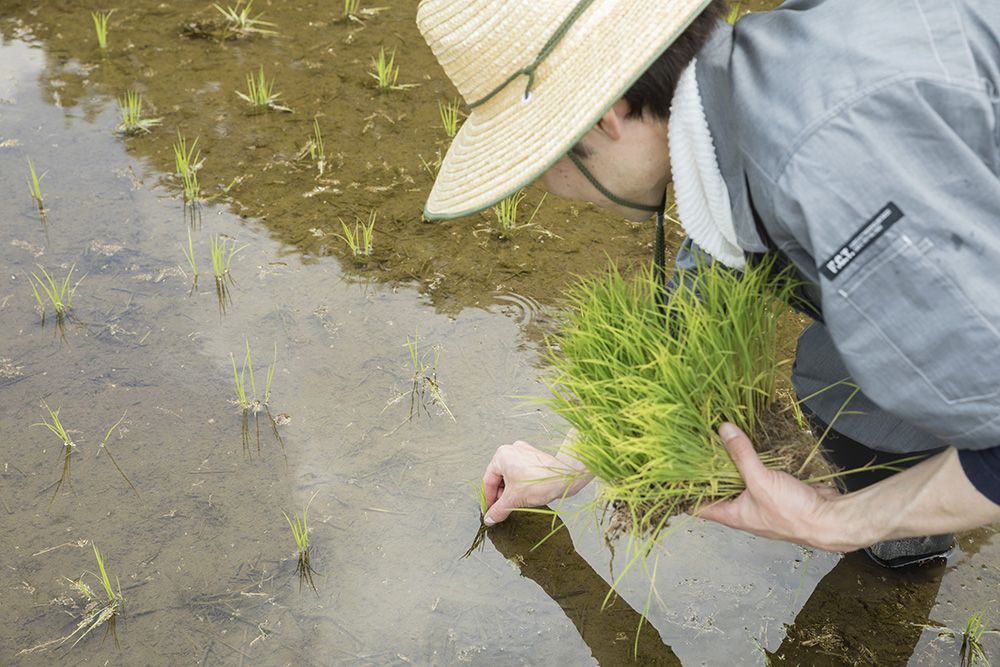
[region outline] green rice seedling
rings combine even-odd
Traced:
[[[277,347],[275,342],[274,351],[274,359],[268,367],[263,395],[263,399],[258,398],[248,340],[246,343],[246,350],[241,370],[237,369],[234,356],[231,352],[231,358],[236,385],[237,397],[235,403],[242,411],[242,439],[244,455],[249,457],[252,463],[252,451],[250,447],[249,416],[253,412],[256,428],[257,452],[259,458],[260,450],[259,415],[263,410],[267,415],[273,432],[283,449],[283,443],[277,429],[277,424],[269,409],[270,388],[277,359]],[[246,390],[246,381],[248,374],[251,392],[248,397]]]
[[[251,408],[251,399],[247,398],[245,381],[247,368],[249,364],[252,378],[252,365],[250,361],[248,347],[247,354],[244,358],[242,371],[238,371],[234,356],[231,352],[231,357],[236,385],[236,392],[237,396],[236,403],[242,412],[241,435],[241,440],[244,457],[248,458],[252,465],[253,459],[250,443],[249,424],[249,415]],[[257,447],[258,459],[260,455],[259,424],[257,430]]]
[[[250,400],[248,400],[245,388],[245,381],[247,366],[251,363],[249,359],[249,351],[244,359],[242,372],[238,371],[235,361],[235,357],[231,352],[231,359],[235,377],[237,398],[236,403],[244,412],[248,412],[250,408]]]
[[[193,272],[194,278],[193,277],[192,291],[198,288],[197,287],[198,271],[193,250],[193,245],[190,227],[188,230],[188,247],[185,249],[182,245],[181,247],[186,259],[188,260],[189,265]]]
[[[284,511],[283,513],[293,533],[297,548],[297,561],[296,572],[299,576],[300,590],[301,591],[303,581],[308,581],[313,590],[317,591],[313,578],[313,574],[317,574],[310,564],[310,547],[308,537],[308,510],[312,502],[318,493],[318,490],[310,498],[304,508],[301,518],[296,513],[292,519]]]
[[[173,144],[173,148],[175,160],[175,170],[182,181],[184,192],[184,199],[186,203],[193,203],[197,201],[200,193],[197,172],[201,167],[200,150],[196,150],[198,138],[193,141],[189,149],[185,138],[178,129],[178,141]]]
[[[104,450],[118,471],[122,476],[139,499],[141,497],[137,490],[124,472],[107,447],[107,442],[114,430],[120,426],[127,413],[127,410],[120,419],[109,430],[100,446],[100,450]]]
[[[211,251],[213,263],[213,269],[221,313],[224,313],[227,304],[231,303],[231,296],[228,287],[235,282],[230,273],[229,266],[234,255],[248,246],[237,247],[237,240],[222,234],[210,237]],[[226,245],[232,240],[232,246]]]
[[[109,19],[114,10],[110,10],[105,12],[91,12],[92,18],[94,22],[99,46],[102,52],[107,50],[107,39]]]
[[[210,238],[213,263],[213,269],[216,280],[219,281],[228,276],[230,272],[229,267],[233,256],[238,252],[248,247],[248,244],[237,248],[237,240],[222,234]],[[233,244],[227,247],[230,240]]]
[[[419,153],[418,156],[424,168],[431,176],[432,180],[436,179],[442,163],[442,158],[439,150],[436,154],[436,160],[432,163],[428,163]]]
[[[43,419],[43,422],[32,424],[32,426],[44,426],[60,438],[62,445],[60,452],[60,457],[63,461],[63,468],[62,473],[49,504],[50,508],[64,481],[72,492],[73,491],[71,480],[71,454],[78,448],[66,431],[59,418],[60,407],[53,411],[43,399],[43,404],[48,412],[51,423]]]
[[[79,279],[70,289],[69,284],[75,267],[74,263],[65,278],[60,285],[41,265],[37,265],[44,277],[44,281],[33,272],[29,275],[35,280],[29,279],[37,302],[42,309],[43,325],[46,308],[46,302],[39,293],[38,287],[46,294],[49,303],[51,303],[56,313],[57,321],[61,323],[63,318],[71,315],[71,300],[83,278]],[[38,285],[34,285],[37,280]]]
[[[271,109],[288,112],[292,111],[287,107],[277,104],[276,100],[281,96],[273,92],[274,78],[268,83],[261,65],[257,78],[252,73],[246,75],[248,91],[246,94],[239,91],[236,92],[240,97],[250,103],[253,108],[253,113],[263,113]]]
[[[380,53],[371,60],[375,69],[368,74],[377,81],[379,92],[385,92],[391,90],[402,90],[408,88],[416,87],[419,84],[401,84],[397,83],[399,67],[394,64],[395,52],[395,47],[387,60],[384,47],[380,47]]]
[[[472,488],[470,496],[478,502],[481,511],[481,515],[485,515],[489,508],[488,507],[485,486],[482,480],[478,482],[468,481],[467,482]]]
[[[962,665],[970,667],[974,665],[982,665],[990,667],[990,663],[980,641],[986,629],[983,619],[984,611],[969,614],[966,627],[962,634],[962,644],[961,648],[962,660]]]
[[[597,500],[618,508],[610,525],[612,538],[625,533],[631,535],[639,557],[668,532],[668,518],[705,503],[736,497],[744,488],[743,481],[716,431],[723,421],[733,422],[764,448],[765,429],[760,426],[774,403],[783,354],[780,332],[795,287],[787,277],[771,278],[767,264],[735,273],[713,264],[682,280],[670,297],[669,317],[662,312],[663,289],[652,270],[643,270],[634,280],[626,281],[614,266],[606,275],[581,281],[569,294],[566,323],[549,353],[552,369],[547,378],[553,396],[541,399],[577,431],[568,451],[605,482]],[[765,465],[810,477],[811,471],[801,470],[804,453],[800,442],[787,447],[775,445],[759,452]]]
[[[73,587],[85,596],[87,603],[85,607],[84,616],[79,622],[75,631],[61,641],[65,642],[78,634],[80,635],[72,645],[75,647],[84,637],[102,624],[106,622],[105,640],[109,631],[113,635],[116,646],[120,649],[116,631],[116,623],[119,613],[124,620],[124,604],[125,600],[121,592],[120,583],[117,576],[113,587],[106,571],[103,559],[95,543],[93,547],[100,571],[99,575],[88,571],[84,573],[98,578],[105,591],[107,602],[103,602],[83,580],[83,574],[78,580],[69,580]]]
[[[223,33],[223,39],[237,38],[243,39],[255,34],[276,34],[276,30],[270,29],[276,27],[276,24],[262,20],[263,11],[251,18],[253,0],[249,0],[243,7],[242,0],[238,0],[235,6],[223,8],[217,4],[213,6],[225,17],[227,24]]]
[[[344,7],[342,17],[345,19],[356,16],[360,7],[360,0],[344,0]]]
[[[433,366],[426,364],[425,360],[428,353],[421,355],[418,348],[419,331],[417,327],[412,342],[407,335],[407,345],[410,353],[414,371],[411,393],[411,401],[410,420],[415,413],[419,414],[419,407],[423,407],[426,413],[430,414],[424,401],[426,393],[431,393],[432,403],[436,403],[441,406],[452,420],[456,421],[454,416],[446,404],[437,380],[437,369],[440,353],[436,350]]]
[[[365,8],[360,7],[360,0],[344,0],[344,5],[342,15],[342,20],[351,20],[362,24],[378,15],[379,13],[388,9],[387,7]]]
[[[254,412],[260,412],[269,401],[271,383],[273,379],[273,374],[276,363],[277,351],[276,342],[274,348],[274,359],[268,367],[263,395],[263,399],[259,399],[257,394],[249,346],[249,342],[245,340],[246,346],[246,353],[241,377],[237,378],[237,388],[241,407]],[[249,376],[252,398],[248,400],[245,392],[243,379],[249,371]],[[232,353],[234,369],[235,372],[235,362]]]
[[[981,643],[982,635],[987,634],[1000,634],[1000,630],[987,630],[983,619],[985,611],[969,613],[965,628],[961,630],[953,629],[939,625],[921,624],[914,624],[918,627],[930,629],[937,632],[940,637],[946,636],[956,639],[961,637],[962,641],[960,648],[960,667],[992,667],[990,662]]]
[[[136,135],[143,132],[148,133],[152,131],[148,128],[162,124],[162,118],[148,119],[142,119],[142,95],[139,91],[130,90],[125,93],[123,97],[117,99],[122,120],[118,130],[127,135]]]
[[[446,104],[438,101],[439,114],[446,133],[448,137],[453,138],[457,133],[458,129],[459,111],[462,100],[456,99],[452,103]]]
[[[39,176],[36,172],[32,159],[28,156],[29,173],[28,180],[29,190],[32,197],[36,202],[38,206],[40,214],[44,217],[45,213],[44,211],[42,194],[40,188],[40,180],[48,173],[48,169]]]
[[[317,166],[319,171],[319,175],[322,176],[324,172],[326,160],[325,149],[318,121],[318,118],[314,118],[314,135],[310,136],[307,146],[312,160]]]
[[[518,230],[530,227],[547,194],[543,194],[542,198],[525,224],[517,224],[518,208],[527,195],[521,189],[512,195],[500,201],[493,209],[500,226],[500,235],[503,240],[510,240]]]
[[[346,242],[351,250],[353,258],[361,264],[365,264],[370,260],[373,250],[373,232],[377,212],[373,209],[367,222],[363,222],[357,217],[353,230],[341,220],[344,234],[338,236]]]

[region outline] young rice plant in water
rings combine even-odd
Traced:
[[[193,243],[190,229],[188,229],[188,247],[185,249],[182,245],[181,247],[184,254],[193,273],[192,293],[197,287],[198,271],[193,249]]]
[[[211,253],[213,262],[213,269],[220,311],[220,315],[224,313],[227,306],[231,301],[229,287],[234,281],[230,273],[229,268],[233,256],[247,246],[237,247],[237,239],[220,234],[216,236],[210,236]],[[227,245],[231,241],[232,245]]]
[[[268,83],[261,65],[257,78],[252,74],[246,74],[248,93],[237,91],[237,95],[251,104],[254,114],[263,113],[270,109],[281,111],[290,112],[290,108],[277,104],[277,100],[281,95],[273,92],[274,78]]]
[[[94,22],[99,47],[102,52],[107,50],[107,39],[109,19],[114,10],[110,10],[105,12],[92,12],[91,15]]]
[[[32,160],[29,156],[27,159],[29,170],[28,182],[30,194],[35,201],[38,207],[40,215],[44,218],[45,214],[42,195],[40,188],[40,181],[48,172],[47,170],[40,175],[37,174]]]
[[[124,598],[121,593],[120,583],[117,576],[113,587],[106,571],[103,559],[95,543],[93,548],[99,567],[100,575],[90,572],[84,572],[98,578],[104,589],[107,599],[106,603],[84,582],[83,575],[77,580],[70,580],[71,585],[86,598],[86,603],[83,617],[78,623],[73,633],[63,639],[64,642],[79,634],[72,646],[76,646],[87,634],[92,632],[102,624],[106,622],[105,639],[109,631],[113,635],[116,645],[120,650],[116,630],[116,620],[120,613],[124,619]]]
[[[127,135],[134,135],[152,131],[148,128],[159,125],[163,118],[149,119],[141,118],[142,110],[142,94],[137,91],[126,91],[123,97],[117,99],[122,122],[119,126],[119,131]]]
[[[242,410],[242,442],[244,455],[248,457],[252,464],[252,450],[250,446],[249,415],[254,414],[256,430],[257,452],[259,459],[260,451],[259,415],[262,411],[266,413],[273,432],[280,445],[284,446],[277,429],[277,422],[270,412],[269,405],[270,389],[277,357],[277,347],[275,342],[274,353],[274,359],[267,369],[263,398],[258,398],[250,352],[249,344],[246,340],[246,351],[241,370],[236,367],[235,356],[231,354],[231,359],[235,378],[237,399],[233,402]],[[250,394],[246,392],[248,378],[249,378]]]
[[[613,504],[618,510],[607,533],[650,537],[644,550],[662,536],[668,517],[703,503],[735,497],[744,489],[743,481],[716,431],[723,420],[737,424],[757,443],[762,431],[758,422],[775,397],[782,353],[779,332],[794,286],[784,275],[772,280],[767,264],[739,273],[714,265],[678,280],[665,314],[662,308],[663,288],[648,269],[629,282],[614,267],[605,275],[584,280],[570,292],[567,321],[550,352],[552,368],[547,379],[553,396],[541,399],[579,433],[569,444],[571,453],[604,482],[598,501]],[[794,464],[784,451],[761,451],[765,466],[799,472],[801,458]]]
[[[344,0],[344,4],[342,16],[343,19],[353,18],[358,14],[360,6],[360,0]]]
[[[983,620],[984,612],[980,611],[969,615],[966,627],[962,634],[962,644],[961,649],[962,665],[968,667],[979,665],[990,667],[990,662],[981,643],[982,635],[986,632],[996,633],[996,631],[987,631]]]
[[[307,518],[309,506],[318,492],[317,490],[305,505],[301,518],[296,514],[293,519],[283,512],[286,519],[293,533],[297,548],[297,559],[296,572],[299,576],[300,592],[303,581],[308,581],[313,590],[317,590],[312,577],[316,573],[310,562],[310,547],[308,539],[308,522]]]
[[[197,201],[200,191],[197,174],[201,166],[200,155],[200,150],[196,151],[198,139],[197,137],[188,149],[186,139],[177,131],[178,141],[173,144],[173,148],[175,159],[175,170],[182,180],[185,203],[192,203]]]
[[[457,134],[458,128],[459,113],[461,102],[458,98],[448,104],[438,102],[439,113],[443,126],[448,137],[452,138]]]
[[[325,149],[318,121],[318,118],[314,118],[314,135],[310,136],[307,146],[311,159],[317,166],[320,176],[324,174],[326,160]]]
[[[984,619],[985,611],[970,612],[964,629],[950,628],[935,624],[916,624],[920,627],[938,632],[939,637],[949,637],[956,640],[961,638],[959,667],[991,667],[991,663],[981,642],[984,634],[1000,635],[1000,630],[988,629]]]
[[[368,222],[363,222],[357,218],[353,230],[341,219],[344,235],[339,235],[348,245],[355,260],[364,265],[370,260],[373,249],[373,233],[376,216],[376,211],[372,209]]]
[[[360,0],[344,0],[342,16],[342,20],[351,20],[361,24],[389,8],[385,7],[363,8],[360,5]]]
[[[72,491],[71,476],[71,453],[78,448],[59,419],[60,407],[53,411],[43,399],[43,404],[52,422],[43,420],[43,422],[32,424],[32,426],[44,426],[57,436],[63,444],[59,451],[63,466],[62,473],[49,504],[50,508],[64,481]]]
[[[244,39],[254,34],[276,34],[276,30],[269,29],[276,25],[261,19],[264,11],[251,18],[253,0],[249,0],[242,8],[242,0],[238,0],[235,6],[223,8],[217,4],[213,5],[223,16],[227,22],[222,38],[223,40],[235,38]]]
[[[421,354],[418,347],[419,329],[417,328],[412,342],[407,335],[407,345],[410,353],[414,371],[411,393],[411,401],[410,420],[415,414],[419,414],[419,407],[423,407],[429,415],[429,410],[424,402],[425,392],[429,392],[432,397],[432,402],[440,405],[454,422],[456,419],[446,404],[437,380],[437,369],[439,357],[439,353],[435,352],[433,367],[424,362],[428,353]]]
[[[519,225],[517,222],[518,208],[526,196],[523,190],[519,190],[514,194],[500,201],[493,209],[500,225],[500,237],[506,240],[511,239],[518,230],[531,226],[535,216],[543,203],[547,193],[544,194],[532,213],[527,222]]]
[[[377,81],[379,90],[383,92],[391,90],[402,90],[408,88],[416,87],[417,84],[397,84],[399,68],[394,62],[395,56],[395,47],[387,60],[384,47],[380,47],[380,51],[377,57],[373,58],[374,71],[368,73]]]
[[[46,300],[42,298],[39,289],[46,295],[48,301],[56,312],[57,323],[61,323],[63,318],[71,315],[71,299],[83,278],[79,280],[70,288],[69,284],[75,267],[75,263],[70,269],[65,279],[60,283],[41,266],[38,267],[44,276],[44,281],[33,272],[29,275],[35,280],[29,279],[36,299],[42,311],[42,321],[44,325]]]

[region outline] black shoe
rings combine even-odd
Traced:
[[[951,551],[954,533],[921,537],[896,539],[880,542],[864,549],[865,553],[874,561],[881,566],[891,568],[900,568],[925,562],[932,559],[945,557]]]

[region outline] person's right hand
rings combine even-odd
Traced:
[[[517,442],[499,447],[489,464],[483,478],[488,510],[484,516],[484,524],[489,525],[505,520],[513,509],[527,507],[539,507],[560,498],[572,496],[585,486],[593,477],[578,461],[561,452],[555,457],[522,441]]]

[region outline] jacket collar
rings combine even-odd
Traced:
[[[738,243],[745,252],[761,253],[769,250],[766,244],[758,235],[751,211],[746,177],[745,156],[741,148],[738,131],[740,118],[734,105],[730,66],[734,34],[732,25],[722,22],[698,56],[696,66],[696,75],[707,122],[715,145],[716,156],[722,176],[727,186],[733,214],[733,222]]]

